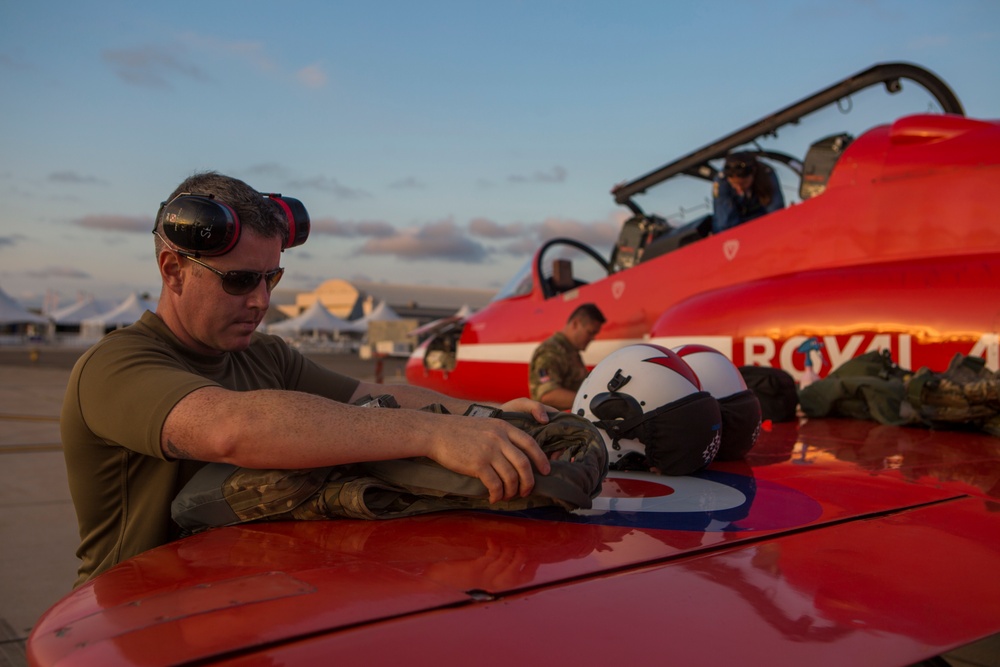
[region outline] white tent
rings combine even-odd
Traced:
[[[383,300],[367,315],[357,321],[366,324],[372,321],[393,321],[403,319]]]
[[[86,319],[97,316],[110,311],[113,307],[112,305],[89,296],[73,303],[53,311],[48,315],[56,325],[65,326],[79,325]]]
[[[343,320],[332,313],[317,299],[310,307],[295,317],[267,326],[267,332],[285,336],[297,336],[308,335],[317,336],[321,334],[335,334],[349,332],[360,332],[364,330],[354,323]]]
[[[0,326],[30,325],[33,324],[49,324],[49,319],[40,315],[30,312],[2,290],[0,288]]]
[[[142,297],[137,293],[133,293],[110,311],[86,318],[81,321],[81,337],[98,338],[104,335],[107,330],[127,326],[137,321],[146,310],[155,311],[155,303]]]

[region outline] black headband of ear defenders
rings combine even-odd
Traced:
[[[607,433],[615,447],[620,439],[636,439],[644,445],[648,467],[655,467],[664,475],[685,475],[693,473],[711,463],[718,451],[721,435],[721,414],[718,401],[707,392],[696,392],[646,413],[638,413],[625,407],[636,401],[632,397],[611,392],[607,396],[600,394],[594,398],[601,414],[593,413],[603,419],[594,423]],[[614,413],[623,414],[628,412],[632,415],[618,419]]]
[[[754,393],[748,389],[719,400],[722,420],[722,436],[719,451],[715,459],[722,461],[742,460],[756,443],[761,427],[761,410],[759,401]]]
[[[212,195],[182,193],[167,202],[162,203],[154,225],[154,234],[159,225],[169,242],[182,252],[196,256],[218,256],[229,252],[237,243],[240,233],[240,222],[235,210]],[[298,200],[275,193],[261,194],[274,203],[281,211],[288,226],[288,239],[283,250],[303,244],[309,236],[310,220],[304,205]]]

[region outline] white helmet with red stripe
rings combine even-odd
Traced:
[[[748,388],[740,371],[724,354],[712,347],[700,344],[687,344],[672,349],[696,374],[702,388],[719,401],[722,418],[722,436],[719,451],[716,458],[720,460],[735,460],[743,458],[756,443],[761,427],[761,409],[758,399]]]
[[[701,387],[698,377],[681,357],[667,348],[652,344],[636,344],[619,349],[600,362],[588,376],[578,391],[571,412],[593,421],[604,434],[612,469],[656,469],[663,474],[676,475],[690,474],[710,463],[718,450],[721,434],[721,415],[717,401]]]

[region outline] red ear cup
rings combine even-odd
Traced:
[[[240,225],[238,217],[233,209],[212,197],[183,193],[162,205],[158,217],[158,223],[168,241],[181,251],[196,256],[215,256],[224,254],[232,249],[239,237]]]
[[[285,249],[294,247],[304,244],[310,233],[310,221],[308,213],[302,202],[296,199],[272,193],[267,195],[283,212],[287,220],[289,233]]]

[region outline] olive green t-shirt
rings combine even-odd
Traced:
[[[204,462],[167,460],[160,447],[161,429],[170,411],[186,395],[205,386],[219,386],[232,390],[282,389],[313,393],[341,402],[350,401],[359,381],[319,367],[276,337],[255,332],[248,349],[216,356],[197,354],[184,347],[157,315],[147,311],[135,324],[107,335],[80,358],[71,373],[61,413],[61,433],[71,494],[77,514],[81,541],[77,556],[82,559],[76,585],[130,557],[176,538],[179,530],[170,519],[170,503],[179,490]]]
[[[576,392],[588,375],[588,371],[580,353],[562,332],[557,332],[541,343],[534,351],[529,368],[529,387],[531,399],[538,400],[552,389],[561,388]]]

